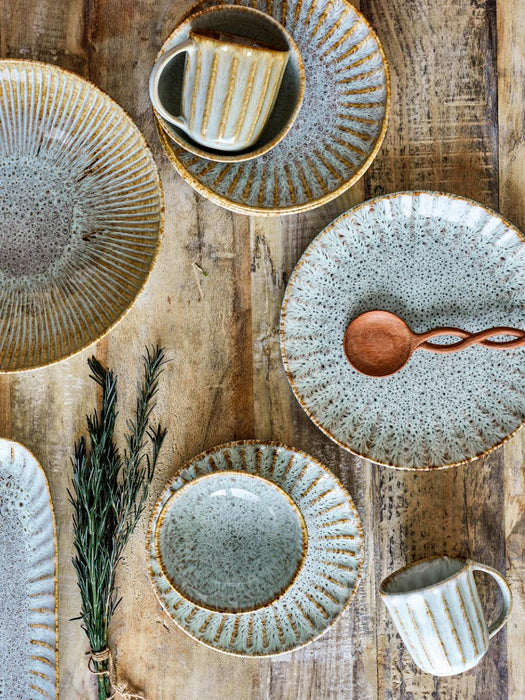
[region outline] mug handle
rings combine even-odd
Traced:
[[[187,126],[186,121],[183,116],[176,116],[167,111],[160,100],[159,93],[159,84],[162,74],[167,66],[175,56],[181,53],[190,51],[194,46],[194,42],[191,37],[174,47],[161,56],[155,64],[150,75],[149,86],[149,92],[151,101],[155,109],[163,119],[185,131],[187,130]]]
[[[488,574],[495,579],[501,591],[503,598],[503,605],[502,610],[496,621],[491,624],[488,628],[489,639],[491,639],[505,624],[512,608],[512,595],[508,583],[499,571],[489,566],[474,562],[470,562],[471,569],[475,571],[477,570]]]

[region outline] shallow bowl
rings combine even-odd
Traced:
[[[195,13],[181,23],[165,42],[157,58],[188,38],[191,31],[202,29],[231,33],[258,40],[275,47],[289,50],[289,57],[279,92],[274,106],[264,130],[255,145],[242,151],[229,153],[204,147],[196,142],[182,130],[166,121],[154,110],[161,128],[172,141],[195,155],[217,162],[232,163],[246,161],[264,155],[277,145],[287,134],[298,116],[303,101],[305,88],[305,75],[302,57],[295,41],[284,27],[269,15],[250,7],[220,5]],[[161,76],[158,87],[160,102],[172,114],[180,114],[185,61],[185,53],[174,57]]]
[[[2,60],[0,69],[0,372],[26,370],[56,362],[95,342],[120,320],[133,303],[146,282],[155,259],[161,235],[163,212],[161,185],[153,157],[141,133],[124,111],[99,89],[78,76],[51,65],[24,61]]]
[[[255,610],[271,603],[279,598],[295,579],[304,559],[307,543],[307,533],[303,517],[292,499],[274,483],[253,474],[225,472],[202,476],[174,493],[164,506],[156,529],[156,545],[157,555],[167,579],[181,595],[203,608],[228,612]]]
[[[416,352],[400,371],[386,377],[366,376],[352,367],[344,351],[344,334],[350,322],[364,312],[380,308],[401,317],[416,334],[438,327],[457,327],[473,333],[496,326],[525,327],[525,241],[522,234],[498,214],[473,201],[454,195],[425,191],[393,193],[357,205],[326,227],[312,242],[297,265],[286,290],[281,315],[281,347],[286,373],[298,400],[315,423],[339,445],[378,464],[407,469],[429,469],[452,466],[482,457],[509,438],[525,422],[525,348],[495,350],[477,344],[455,353]],[[457,338],[448,336],[438,342],[457,342]]]

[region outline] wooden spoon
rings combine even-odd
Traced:
[[[525,345],[525,331],[508,327],[495,327],[475,333],[452,327],[441,327],[422,333],[414,333],[402,318],[393,313],[381,310],[372,310],[359,315],[347,327],[343,341],[345,353],[350,364],[358,371],[368,376],[379,377],[391,375],[402,369],[417,348],[439,353],[451,353],[461,350],[477,343],[493,349],[509,349]],[[463,339],[453,343],[444,345],[427,342],[432,338],[446,335],[456,336]],[[487,339],[497,335],[510,335],[515,339],[507,341],[492,341]]]

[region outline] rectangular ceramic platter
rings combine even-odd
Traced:
[[[47,480],[42,468],[30,452],[18,443],[0,439],[0,699],[5,700],[39,700],[58,697],[57,681],[56,596],[56,542],[54,517]]]

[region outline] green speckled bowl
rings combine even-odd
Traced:
[[[165,489],[152,514],[148,536],[148,556],[151,580],[159,601],[173,620],[193,638],[220,651],[244,656],[264,656],[290,651],[311,641],[326,631],[350,603],[360,578],[363,556],[363,537],[358,515],[348,493],[328,470],[310,456],[277,444],[247,441],[227,444],[194,458]]]
[[[164,574],[179,594],[202,608],[227,612],[245,612],[263,607],[278,599],[289,587],[298,574],[304,560],[307,544],[307,532],[303,517],[292,499],[274,483],[253,474],[229,472],[219,472],[201,476],[176,491],[165,504],[160,515],[155,534],[156,555]]]

